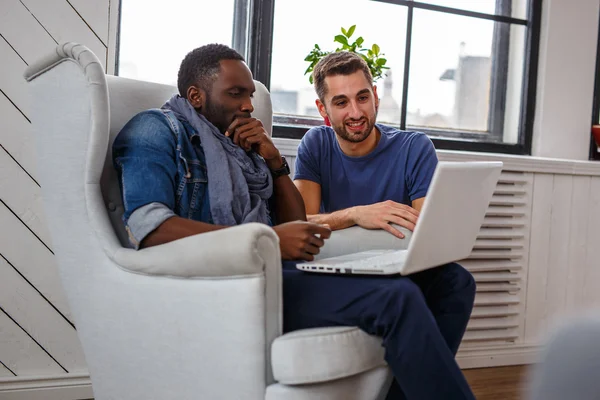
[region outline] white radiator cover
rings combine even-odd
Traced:
[[[474,310],[457,358],[462,368],[469,368],[534,363],[547,331],[566,316],[600,308],[600,292],[593,289],[590,279],[600,278],[600,256],[596,256],[595,248],[600,242],[600,163],[557,160],[521,156],[447,151],[438,151],[439,159],[445,161],[504,161],[504,168],[472,252],[469,257],[459,262],[473,273],[478,285]],[[274,138],[276,145],[288,159],[293,170],[298,140]]]

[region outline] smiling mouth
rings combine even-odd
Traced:
[[[345,124],[350,130],[355,131],[360,130],[365,126],[366,122],[367,121],[361,120],[360,121],[356,121],[348,122]]]

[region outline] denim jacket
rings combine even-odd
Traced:
[[[127,123],[115,139],[113,146],[113,162],[118,174],[124,206],[123,220],[133,246],[137,248],[144,237],[155,229],[167,219],[175,215],[185,218],[208,223],[213,223],[210,210],[205,156],[200,141],[200,137],[187,121],[179,121],[171,111],[159,109],[152,109],[140,113]]]

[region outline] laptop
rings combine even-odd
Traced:
[[[503,166],[503,162],[439,162],[434,173],[420,216],[407,249],[390,249],[366,251],[297,264],[297,268],[304,271],[322,273],[351,274],[390,275],[394,274],[407,275],[466,258],[471,252],[484,219],[487,208],[491,200]]]

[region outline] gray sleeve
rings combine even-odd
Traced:
[[[127,222],[126,227],[127,233],[128,231],[129,240],[136,250],[138,249],[142,240],[159,226],[166,220],[176,215],[172,210],[162,203],[154,202],[137,209],[133,212]]]

